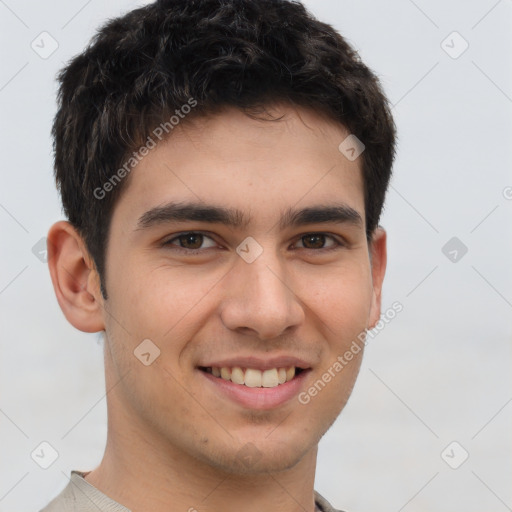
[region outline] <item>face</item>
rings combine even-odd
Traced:
[[[364,200],[360,158],[350,162],[337,148],[349,132],[313,112],[282,105],[275,112],[286,117],[279,122],[255,121],[233,108],[212,118],[201,118],[173,132],[172,137],[155,147],[132,171],[130,181],[114,209],[106,258],[106,291],[105,312],[107,386],[116,386],[109,394],[109,410],[119,423],[115,428],[128,429],[162,452],[186,455],[231,473],[273,471],[291,468],[313,449],[346,404],[358,373],[362,350],[349,361],[343,357],[361,333],[379,318],[381,274],[372,271],[365,229]]]

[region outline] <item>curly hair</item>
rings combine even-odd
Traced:
[[[333,27],[314,18],[301,3],[291,0],[160,0],[107,22],[95,35],[86,49],[70,61],[59,73],[58,107],[53,126],[55,177],[67,218],[83,238],[96,266],[104,289],[105,253],[113,208],[128,180],[122,180],[99,197],[98,190],[111,180],[124,161],[148,139],[154,128],[187,104],[195,106],[183,121],[220,112],[223,107],[236,107],[250,116],[258,116],[269,104],[284,101],[303,108],[312,108],[341,124],[364,143],[365,150],[361,157],[364,185],[366,232],[369,238],[378,224],[390,177],[394,157],[396,132],[388,102],[375,75],[361,60],[358,54]]]

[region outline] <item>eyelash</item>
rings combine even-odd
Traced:
[[[215,242],[215,240],[211,236],[204,232],[198,231],[191,231],[189,232],[182,232],[163,242],[161,246],[165,247],[172,246],[172,250],[192,255],[200,254],[210,248],[202,249],[189,249],[181,247],[178,245],[172,244],[172,242],[178,240],[180,237],[188,235],[201,235]],[[298,242],[304,237],[314,235],[320,235],[331,239],[335,244],[334,246],[316,249],[306,248],[298,248],[305,250],[319,252],[329,252],[346,246],[345,244],[333,235],[322,232],[310,232],[300,235],[297,239]]]

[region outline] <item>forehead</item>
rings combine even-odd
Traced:
[[[277,105],[270,110],[274,117],[282,117],[277,121],[253,119],[235,108],[229,108],[213,116],[195,118],[176,127],[168,138],[157,143],[131,171],[129,181],[114,211],[114,218],[121,213],[124,223],[138,221],[135,217],[156,206],[173,201],[202,202],[251,212],[247,217],[252,222],[274,222],[277,214],[293,206],[307,207],[311,205],[343,203],[356,210],[364,219],[364,201],[361,158],[351,161],[338,150],[339,144],[350,134],[343,126],[308,109]]]

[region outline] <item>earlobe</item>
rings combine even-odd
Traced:
[[[76,328],[85,332],[96,332],[104,330],[103,309],[103,299],[100,291],[99,278],[94,264],[81,237],[71,224],[65,221],[59,221],[52,226],[48,234],[48,264],[55,293],[60,306],[67,320]]]
[[[373,233],[372,238],[370,243],[371,259],[372,285],[372,301],[369,318],[369,329],[373,328],[379,320],[381,313],[381,305],[382,287],[386,269],[387,259],[387,236],[384,228],[378,227]]]

